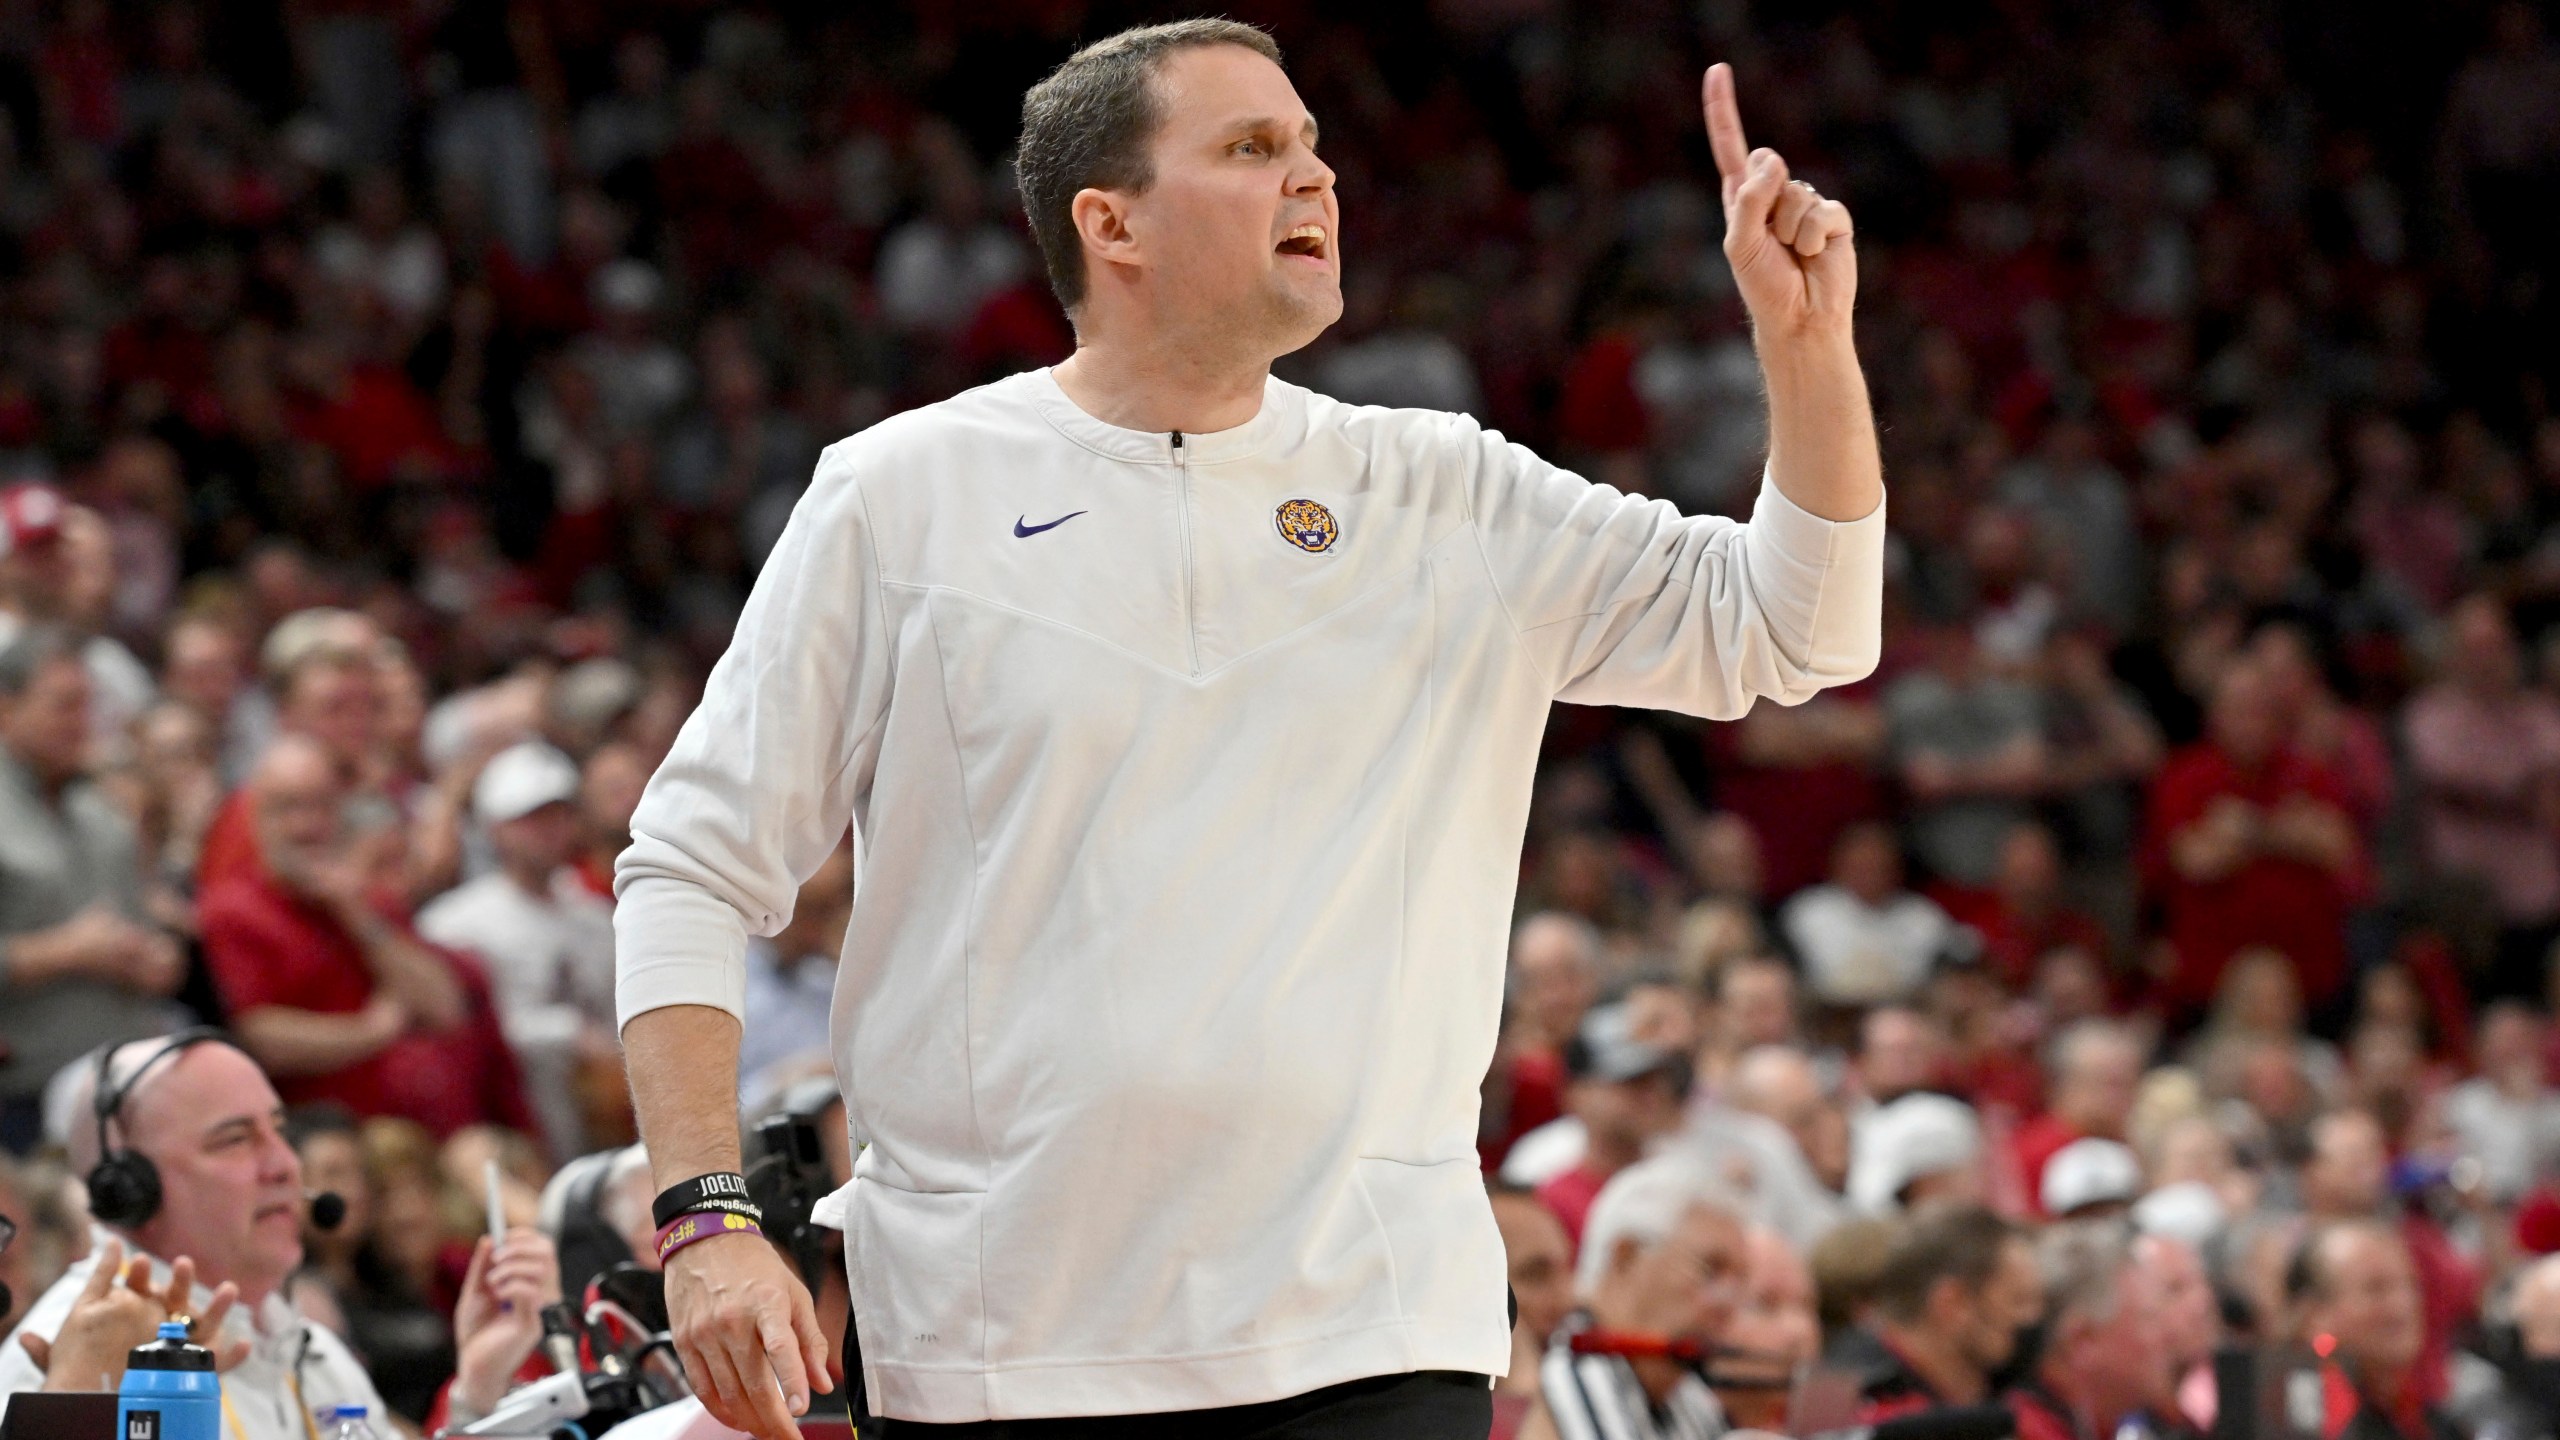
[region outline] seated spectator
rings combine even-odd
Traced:
[[[2044,1168],[2038,1191],[2039,1210],[2061,1223],[2113,1218],[2123,1215],[2144,1192],[2140,1162],[2132,1148],[2118,1141],[2091,1137],[2075,1140],[2056,1152]]]
[[[2463,1433],[2479,1436],[2545,1436],[2560,1432],[2560,1256],[2545,1256],[2527,1265],[2516,1279],[2509,1305],[2509,1323],[2490,1327],[2471,1360],[2471,1384],[2458,1386],[2447,1413]]]
[[[593,893],[609,901],[612,897],[612,868],[614,860],[630,843],[629,823],[650,773],[649,760],[636,746],[615,741],[601,746],[588,756],[583,768],[579,807],[582,828],[580,853],[574,865],[583,884]]]
[[[2193,1015],[2213,996],[2233,955],[2254,944],[2271,947],[2292,961],[2308,1004],[2316,1011],[2340,1001],[2346,977],[2345,924],[2348,906],[2364,885],[2365,852],[2335,776],[2284,747],[2266,677],[2251,664],[2234,662],[2214,688],[2207,738],[2174,754],[2156,777],[2151,794],[2146,872],[2163,908],[2173,961],[2161,996],[2173,1017]]]
[[[2026,1335],[2044,1316],[2044,1290],[2033,1241],[2026,1231],[1979,1205],[1951,1204],[1924,1212],[1899,1229],[1876,1281],[1873,1317],[1864,1333],[1866,1348],[1848,1353],[1862,1361],[1860,1425],[1955,1406],[1977,1405],[1994,1398],[1993,1379],[2010,1365]]]
[[[2476,1318],[2483,1288],[2481,1276],[2423,1205],[2403,1205],[2392,1192],[2392,1158],[2383,1127],[2371,1114],[2357,1109],[2325,1113],[2309,1128],[2310,1151],[2297,1176],[2302,1210],[2315,1227],[2359,1222],[2389,1226],[2400,1261],[2411,1266],[2419,1289],[2421,1330],[2417,1352],[2395,1371],[2415,1386],[2417,1399],[2431,1405],[2445,1396],[2446,1364],[2456,1338]]]
[[[1523,1136],[1563,1114],[1563,1049],[1577,1032],[1596,995],[1601,961],[1600,936],[1586,920],[1554,912],[1539,912],[1520,922],[1513,930],[1506,998],[1506,1023],[1497,1058],[1494,1090],[1501,1100],[1503,1129],[1490,1153],[1495,1163]]]
[[[133,826],[88,777],[90,679],[67,632],[50,625],[22,626],[0,649],[0,1052],[10,1063],[0,1070],[0,1149],[23,1154],[40,1138],[40,1097],[45,1081],[90,1048],[168,1028],[171,996],[183,977],[183,957],[175,940],[146,922]]]
[[[1556,1214],[1578,1246],[1593,1201],[1610,1178],[1643,1158],[1651,1143],[1677,1130],[1687,1066],[1678,1052],[1640,1042],[1629,1031],[1630,1014],[1621,1004],[1593,1009],[1565,1051],[1566,1111],[1583,1138],[1579,1153],[1571,1165],[1536,1185],[1537,1198]]]
[[[1541,1365],[1539,1409],[1522,1428],[1523,1440],[1549,1440],[1609,1433],[1635,1440],[1687,1440],[1723,1434],[1726,1418],[1711,1389],[1688,1365],[1659,1355],[1575,1354],[1573,1336],[1591,1331],[1713,1346],[1724,1342],[1748,1285],[1750,1261],[1746,1222],[1712,1171],[1683,1157],[1660,1157],[1620,1172],[1595,1201],[1574,1276],[1581,1307],[1561,1326]],[[1614,1430],[1600,1430],[1599,1415],[1611,1416]]]
[[[2035,958],[2026,1000],[2033,1012],[2033,1022],[2041,1033],[2056,1033],[2082,1021],[2107,1018],[2117,1011],[2103,964],[2095,952],[2077,945],[2065,945],[2046,951]]]
[[[1536,1399],[1539,1362],[1551,1337],[1574,1308],[1572,1245],[1560,1222],[1531,1192],[1495,1181],[1490,1193],[1493,1212],[1504,1243],[1510,1299],[1517,1306],[1510,1371],[1496,1385],[1496,1434],[1515,1433]]]
[[[337,1336],[298,1317],[281,1292],[303,1259],[304,1174],[282,1131],[283,1103],[251,1057],[216,1036],[140,1040],[116,1047],[80,1075],[74,1113],[101,1116],[101,1124],[71,1129],[71,1161],[84,1174],[102,1158],[101,1143],[150,1161],[162,1181],[160,1204],[141,1216],[120,1211],[99,1226],[92,1254],[63,1275],[32,1307],[17,1334],[43,1343],[10,1345],[0,1356],[0,1396],[41,1388],[81,1388],[122,1375],[124,1355],[173,1310],[185,1308],[219,1344],[233,1431],[249,1440],[305,1440],[308,1412],[357,1403],[381,1415],[383,1402],[358,1359]],[[539,1307],[559,1297],[549,1245],[537,1233],[520,1230],[494,1251],[484,1238],[474,1257],[457,1325],[461,1358],[453,1393],[454,1414],[468,1420],[492,1407],[540,1339]],[[128,1251],[142,1272],[112,1291],[112,1277]]]
[[[1694,1068],[1701,1085],[1711,1088],[1721,1083],[1734,1061],[1745,1052],[1759,1046],[1801,1044],[1796,972],[1782,959],[1767,952],[1733,957],[1715,972],[1708,991],[1707,1017]]]
[[[1960,950],[1944,958],[1931,975],[1922,1000],[1923,1011],[1944,1038],[1941,1088],[1992,1114],[2011,1119],[2036,1112],[2044,1103],[2046,1078],[2036,1054],[2041,1037],[2035,1029],[2035,1013],[2016,1004],[1981,965],[1966,962]]]
[[[2444,1100],[2444,1116],[2465,1152],[2480,1161],[2488,1194],[2501,1203],[2513,1204],[2541,1177],[2560,1167],[2560,1094],[2551,1087],[2544,1068],[2547,1022],[2535,1010],[2513,1001],[2491,1005],[2480,1023],[2477,1073],[2453,1088]]]
[[[95,511],[69,502],[58,489],[44,483],[23,483],[0,489],[0,646],[35,626],[55,626],[90,681],[91,703],[86,736],[94,759],[116,759],[123,747],[126,727],[155,701],[156,687],[151,673],[122,642],[107,632],[116,577],[109,524]]]
[[[1748,1219],[1776,1228],[1800,1249],[1808,1250],[1849,1214],[1841,1196],[1819,1176],[1792,1134],[1783,1125],[1762,1115],[1742,1110],[1695,1086],[1677,1133],[1663,1143],[1664,1152],[1681,1154],[1711,1169],[1729,1185]]]
[[[2046,1165],[2066,1146],[2083,1138],[2126,1139],[2147,1048],[2132,1030],[2113,1021],[2085,1021],[2056,1038],[2049,1064],[2052,1076],[2045,1113],[2021,1126],[2013,1142],[2018,1168],[2030,1198],[2041,1196]]]
[[[1846,829],[1834,848],[1830,879],[1800,893],[1782,909],[1781,926],[1803,966],[1808,989],[1816,1000],[1833,1005],[1858,1005],[1907,1000],[1918,993],[1934,960],[1950,945],[1955,926],[1937,904],[1904,888],[1900,851],[1888,826],[1865,822]]]
[[[854,857],[850,840],[839,844],[799,888],[790,920],[772,938],[750,937],[746,953],[746,1015],[740,1047],[741,1098],[774,1094],[804,1073],[833,1074],[828,1028],[837,968],[854,897]]]
[[[2114,1435],[2170,1389],[2174,1373],[2157,1289],[2142,1280],[2128,1228],[2102,1221],[2058,1225],[2041,1237],[2037,1252],[2044,1283],[2046,1345],[2033,1374],[2010,1392],[2009,1404],[2018,1421],[2018,1440],[2093,1440]]]
[[[1837,1194],[1847,1183],[1850,1159],[1849,1126],[1811,1061],[1797,1048],[1772,1045],[1747,1050],[1726,1076],[1722,1098],[1733,1108],[1771,1120],[1787,1132],[1823,1187]]]
[[[2211,1360],[2224,1339],[2221,1307],[2196,1245],[2187,1239],[2154,1231],[2137,1213],[2133,1257],[2137,1275],[2159,1324],[2168,1362],[2162,1388],[2149,1397],[2142,1407],[2153,1434],[2203,1433],[2211,1428],[2218,1405]]]
[[[2075,947],[2102,961],[2110,950],[2107,934],[2091,916],[2069,905],[2064,895],[2061,856],[2051,831],[2040,823],[2028,822],[2012,827],[1999,846],[1997,867],[1989,886],[1978,890],[1942,886],[1934,895],[1955,922],[1972,927],[1982,938],[1983,963],[2004,986],[2018,990],[2029,985],[2041,957],[2059,947]]]
[[[1888,1005],[1870,1009],[1860,1022],[1853,1073],[1858,1093],[1868,1107],[1881,1107],[1914,1092],[1940,1089],[1946,1083],[1946,1038],[1936,1023],[1923,1012],[1906,1006]]]
[[[2435,1406],[2424,1374],[2427,1345],[2418,1272],[2403,1239],[2384,1223],[2367,1218],[2323,1223],[2301,1244],[2287,1272],[2285,1290],[2299,1317],[2295,1341],[2324,1349],[2330,1364],[2322,1434],[2345,1440],[2450,1440],[2460,1433]]]
[[[295,1305],[314,1320],[324,1308],[331,1326],[355,1349],[390,1409],[416,1423],[425,1419],[443,1382],[454,1373],[455,1353],[447,1315],[375,1243],[378,1213],[361,1130],[354,1116],[339,1105],[318,1105],[290,1112],[284,1126],[311,1189],[340,1195],[346,1206],[341,1223],[325,1229],[306,1223],[304,1234],[305,1263],[290,1285]]]
[[[441,1135],[484,1120],[532,1131],[514,1064],[490,1011],[484,983],[469,965],[420,941],[397,916],[377,909],[369,894],[363,851],[347,833],[344,784],[330,754],[317,741],[290,734],[273,744],[248,783],[263,863],[208,888],[201,905],[205,959],[246,1051],[261,1060],[292,1104],[334,1099],[359,1115],[405,1115]]]
[[[1805,1259],[1783,1233],[1764,1225],[1753,1225],[1748,1231],[1748,1269],[1743,1296],[1724,1334],[1732,1353],[1718,1367],[1712,1385],[1730,1420],[1736,1425],[1780,1431],[1786,1423],[1795,1375],[1819,1356],[1822,1336],[1816,1309],[1813,1275]]]
[[[2140,1145],[2145,1176],[2153,1194],[2177,1187],[2196,1187],[2211,1197],[2218,1216],[2211,1228],[2218,1231],[2222,1220],[2254,1210],[2263,1195],[2259,1179],[2238,1164],[2231,1137],[2212,1114],[2198,1113],[2168,1121]]]
[[[417,933],[438,946],[470,952],[485,965],[501,1028],[525,1075],[527,1093],[555,1157],[566,1158],[592,1149],[578,1102],[580,1073],[593,1064],[616,1065],[618,1053],[612,1026],[613,947],[611,906],[582,887],[568,867],[579,838],[575,801],[582,781],[575,762],[546,744],[530,740],[502,752],[481,769],[473,788],[472,810],[496,855],[499,867],[438,897],[417,914]]]
[[[1939,1203],[1981,1203],[1986,1193],[1983,1132],[1972,1108],[1945,1095],[1915,1090],[1864,1114],[1852,1131],[1851,1158],[1846,1194],[1854,1208],[1869,1215],[1894,1215]]]
[[[276,733],[302,736],[316,743],[329,762],[337,783],[352,794],[365,784],[378,736],[383,697],[379,629],[365,616],[341,609],[313,608],[286,617],[269,634],[261,652],[261,668],[274,708]],[[246,782],[224,799],[204,837],[195,880],[200,894],[228,880],[254,874],[260,859],[259,826]]]
[[[2234,953],[2220,981],[2206,1024],[2186,1043],[2186,1064],[2210,1078],[2219,1076],[2255,1045],[2274,1044],[2296,1051],[2314,1087],[2324,1096],[2334,1096],[2343,1078],[2343,1060],[2334,1046],[2306,1034],[2301,989],[2294,966],[2280,951],[2256,945]]]

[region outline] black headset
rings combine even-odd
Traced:
[[[222,1030],[202,1026],[177,1031],[139,1063],[120,1085],[109,1086],[110,1059],[122,1046],[112,1043],[100,1049],[96,1066],[93,1106],[100,1158],[87,1177],[90,1214],[100,1223],[128,1230],[146,1223],[158,1212],[163,1201],[162,1181],[154,1161],[136,1150],[114,1146],[109,1140],[109,1124],[138,1085],[157,1067],[188,1049],[207,1042],[232,1043]]]

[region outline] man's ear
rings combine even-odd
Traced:
[[[1106,264],[1135,265],[1143,262],[1142,250],[1129,222],[1129,195],[1088,186],[1077,193],[1071,202],[1071,217],[1085,250]]]

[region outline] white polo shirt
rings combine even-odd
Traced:
[[[340,1405],[364,1405],[377,1435],[390,1435],[385,1406],[362,1365],[344,1342],[325,1326],[304,1320],[282,1295],[268,1295],[258,1306],[235,1305],[224,1321],[222,1338],[250,1342],[248,1357],[220,1377],[225,1401],[224,1440],[317,1440],[326,1434],[329,1411]],[[129,1239],[92,1224],[89,1252],[49,1287],[0,1346],[0,1414],[5,1414],[9,1394],[40,1389],[47,1378],[17,1342],[20,1333],[55,1339],[93,1273],[105,1241],[119,1239],[128,1259],[139,1253]],[[170,1263],[150,1255],[154,1290],[166,1290]],[[214,1299],[211,1287],[196,1286],[193,1305],[199,1315]]]
[[[772,933],[850,819],[859,831],[858,889],[832,1007],[832,1039],[861,1156],[845,1207],[866,1380],[882,1414],[926,1422],[1173,1410],[1260,1402],[1378,1373],[1506,1369],[1505,1263],[1474,1150],[1535,760],[1551,701],[1659,707],[1720,719],[1867,675],[1878,655],[1884,515],[1826,523],[1764,485],[1752,523],[1693,517],[1560,471],[1459,414],[1350,406],[1273,379],[1252,421],[1206,436],[1134,432],[1090,418],[1037,370],[886,421],[827,450],[675,749],[646,790],[617,870],[620,1016],[691,1003],[741,1012],[744,937]]]

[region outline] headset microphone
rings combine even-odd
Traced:
[[[310,1222],[315,1229],[324,1232],[334,1231],[346,1219],[347,1203],[343,1196],[331,1191],[306,1191]]]

